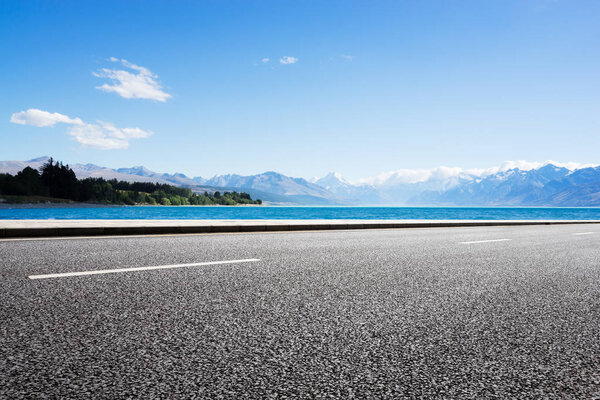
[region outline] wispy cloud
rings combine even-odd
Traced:
[[[354,57],[352,55],[342,54],[341,53],[340,57],[345,60],[348,61],[352,61]]]
[[[469,172],[460,168],[446,167],[443,166],[431,169],[402,169],[383,173],[371,178],[358,181],[361,183],[365,183],[375,185],[404,183],[409,184],[427,181],[430,180],[441,180],[460,176]],[[476,171],[477,176],[481,171]],[[470,173],[476,172],[475,171],[469,170]]]
[[[270,58],[266,57],[264,58],[262,58],[261,61],[263,63],[268,63],[270,60]]]
[[[287,56],[282,56],[279,61],[280,63],[285,65],[289,64],[293,64],[299,61],[299,59],[295,57]]]
[[[36,109],[29,109],[27,110],[11,114],[10,122],[22,125],[30,125],[38,127],[48,127],[53,126],[58,123],[63,123],[75,125],[81,125],[84,123],[78,118],[72,119],[65,115],[58,113],[52,113]]]
[[[131,63],[124,59],[118,59],[112,56],[109,61],[119,64],[127,69],[104,68],[97,72],[92,73],[95,77],[109,79],[111,83],[106,83],[95,88],[108,92],[114,92],[124,98],[131,99],[136,98],[143,99],[147,99],[164,102],[173,96],[163,91],[161,86],[157,80],[158,76],[154,74],[147,68]]]
[[[125,149],[129,147],[129,141],[132,139],[146,138],[152,134],[152,132],[143,130],[139,128],[118,128],[112,123],[97,120],[97,124],[91,124],[77,125],[70,128],[67,132],[72,138],[84,146],[102,149]]]
[[[118,128],[113,124],[109,122],[99,121],[95,123],[85,123],[79,118],[71,118],[65,115],[57,113],[52,113],[37,109],[27,109],[29,110],[18,112],[11,115],[10,122],[22,125],[29,125],[39,127],[51,127],[59,123],[63,123],[69,125],[66,133],[83,146],[101,149],[125,149],[129,147],[129,140],[134,139],[145,138],[151,135],[152,131],[146,131],[139,128]]]

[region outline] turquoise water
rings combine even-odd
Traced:
[[[566,219],[587,220],[593,219],[600,220],[600,208],[532,208],[510,207],[271,207],[267,206],[257,207],[248,207],[202,206],[198,207],[138,206],[108,207],[70,207],[66,208],[54,207],[35,207],[29,208],[20,206],[13,208],[0,208],[0,219],[424,219],[523,220],[549,219],[562,220]]]

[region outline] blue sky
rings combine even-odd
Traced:
[[[397,169],[448,166],[471,168],[495,166],[506,160],[599,162],[600,130],[600,2],[535,0],[459,1],[218,1],[27,1],[0,1],[0,46],[3,56],[0,65],[0,160],[23,160],[47,154],[71,163],[88,162],[111,167],[142,165],[157,171],[208,177],[218,173],[254,174],[272,169],[291,176],[313,177],[336,171],[353,180]]]

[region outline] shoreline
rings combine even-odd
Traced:
[[[257,207],[288,208],[396,208],[419,209],[550,209],[571,209],[575,210],[580,209],[600,209],[600,206],[558,206],[542,205],[538,206],[524,205],[520,206],[512,205],[452,205],[448,206],[432,205],[300,205],[272,204],[268,203],[258,204],[247,204],[225,205],[216,204],[204,205],[166,205],[138,204],[134,205],[118,204],[86,203],[57,203],[53,202],[41,203],[9,203],[0,201],[0,209],[46,208],[50,209],[55,208],[128,208],[145,207],[168,208],[224,207],[228,208],[241,207]]]
[[[178,207],[176,208],[185,207],[261,207],[265,205],[253,204],[219,205],[221,204],[209,205],[180,205],[176,206],[172,205],[168,206],[162,205],[153,205],[149,204],[129,205],[106,204],[76,203],[6,203],[0,202],[0,209],[25,209],[30,208],[43,209],[45,208],[49,209],[56,208],[104,208],[149,207],[165,208],[166,207]]]

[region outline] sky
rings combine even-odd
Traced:
[[[364,179],[389,171],[440,167],[485,168],[512,160],[600,163],[600,1],[557,0],[396,1],[251,1],[0,1],[0,160],[25,160],[46,155],[71,163],[91,163],[115,168],[142,165],[156,171],[207,177],[229,173],[248,175],[273,170],[292,176],[311,178],[337,171],[350,180]]]

